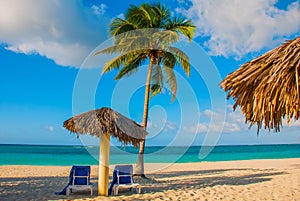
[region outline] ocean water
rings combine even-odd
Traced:
[[[203,158],[199,156],[201,146],[183,147],[178,147],[148,146],[145,150],[145,163],[184,163],[189,162],[212,161],[248,160],[255,159],[270,159],[293,158],[300,158],[300,144],[289,144],[284,145],[273,145],[227,146],[205,147],[212,150],[207,156]],[[98,161],[99,147],[95,146],[83,147],[85,146],[59,146],[37,145],[0,145],[0,165],[60,165],[64,166],[79,165],[97,165]],[[110,164],[135,163],[138,155],[138,149],[127,146],[125,147],[111,147]]]

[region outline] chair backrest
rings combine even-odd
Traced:
[[[72,185],[89,185],[90,183],[90,166],[73,166],[72,169],[73,172]]]
[[[133,166],[131,165],[116,165],[114,170],[114,174],[118,175],[117,176],[117,183],[120,184],[132,184],[133,182]]]

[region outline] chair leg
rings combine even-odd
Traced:
[[[114,195],[118,195],[118,191],[119,189],[116,185],[114,188]]]
[[[66,195],[69,196],[70,194],[70,190],[69,186],[66,190]]]

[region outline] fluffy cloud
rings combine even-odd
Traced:
[[[163,123],[165,124],[164,131],[175,131],[179,128],[177,128],[177,124],[176,123],[171,121],[167,121],[166,119],[163,119]]]
[[[246,54],[259,51],[265,48],[271,48],[283,42],[285,38],[294,34],[300,31],[300,8],[299,1],[296,1],[288,5],[287,9],[283,10],[276,7],[277,0],[248,0],[244,1],[238,0],[191,0],[192,5],[187,9],[178,8],[177,11],[182,12],[188,17],[194,21],[197,26],[197,34],[199,35],[208,37],[208,41],[203,44],[208,48],[211,55],[233,56],[239,58]]]
[[[89,53],[101,42],[107,37],[107,24],[111,20],[105,16],[105,12],[106,6],[103,4],[90,7],[85,7],[78,1],[67,1],[49,0],[45,1],[35,0],[28,0],[24,1],[14,0],[2,0],[0,3],[0,41],[8,50],[28,54],[39,54],[53,60],[58,64],[64,66],[73,66],[78,67]]]
[[[244,117],[241,113],[240,110],[234,111],[236,112],[228,111],[227,112],[226,117],[224,122],[224,120],[223,113],[209,110],[206,110],[200,113],[200,120],[203,119],[210,119],[213,117],[214,121],[212,122],[201,122],[191,127],[186,127],[184,128],[185,132],[190,133],[206,133],[209,131],[212,133],[218,133],[222,131],[222,133],[226,133],[239,132],[248,130],[248,126],[244,122]]]
[[[155,136],[162,132],[167,132],[172,131],[170,132],[175,132],[178,128],[176,123],[171,121],[167,121],[167,119],[165,118],[159,119],[161,118],[157,118],[153,120],[155,121],[148,121],[147,126],[147,127],[149,134],[150,138],[151,137]]]
[[[218,133],[222,131],[222,133],[227,133],[244,132],[249,130],[250,123],[246,124],[245,123],[245,117],[237,107],[236,111],[232,111],[232,105],[228,105],[225,121],[223,119],[222,112],[218,112],[210,110],[204,110],[200,115],[200,122],[197,124],[193,126],[188,127],[184,127],[184,131],[187,133],[196,134],[204,134],[208,132],[209,131],[212,133]],[[283,125],[282,131],[292,131],[299,130],[300,125],[299,123],[299,119],[298,121],[293,119],[289,124],[286,119],[282,119],[282,127]],[[203,122],[203,120],[209,120],[213,117],[214,121],[209,122],[207,121]],[[257,125],[253,126],[253,129],[256,133],[257,126],[255,126]],[[263,133],[264,131],[268,132],[269,131],[262,128]]]

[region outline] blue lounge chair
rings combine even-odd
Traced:
[[[63,194],[69,196],[71,191],[80,191],[89,190],[92,196],[93,192],[93,190],[92,185],[90,181],[90,166],[72,166],[69,177],[69,182],[67,186],[60,192],[56,194]]]
[[[141,193],[141,185],[137,183],[134,183],[133,178],[133,166],[131,165],[116,165],[114,169],[113,176],[111,184],[110,182],[109,190],[108,194],[111,195],[113,191],[114,195],[118,195],[118,192],[120,188],[125,188],[130,189],[135,188],[137,192],[137,193]]]

